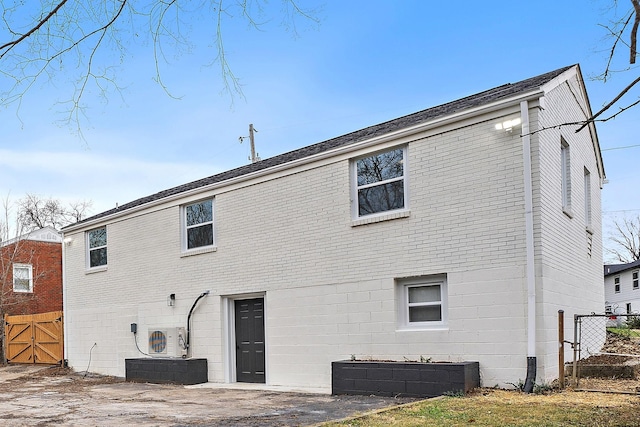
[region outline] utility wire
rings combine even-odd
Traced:
[[[640,211],[640,208],[636,208],[638,209],[631,209],[617,210],[605,211],[601,211],[601,213],[605,214],[618,213],[635,212]]]
[[[613,147],[609,148],[601,149],[601,151],[606,151],[617,150],[633,148],[640,147],[640,144],[636,144],[636,145],[625,146],[617,147]]]

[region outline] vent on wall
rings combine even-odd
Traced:
[[[165,328],[149,328],[148,333],[148,354],[154,357],[186,357],[186,335],[185,328],[181,327],[175,328]]]

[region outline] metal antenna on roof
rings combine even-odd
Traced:
[[[249,135],[248,137],[250,141],[251,157],[250,155],[249,160],[253,163],[254,163],[261,160],[258,153],[256,153],[255,147],[254,132],[257,133],[258,131],[254,129],[253,124],[249,124]],[[240,136],[239,139],[240,143],[242,143],[246,137]]]

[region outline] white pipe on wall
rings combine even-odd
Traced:
[[[70,237],[66,237],[63,232],[61,232],[62,242],[62,254],[61,252],[62,260],[61,266],[62,270],[62,284],[63,314],[63,331],[65,332],[68,330],[67,325],[67,318],[66,314],[67,302],[67,288],[66,269],[67,265],[66,260],[66,256],[67,250],[66,246],[72,244],[72,241]],[[68,334],[63,332],[63,367],[68,359]]]
[[[536,299],[535,276],[534,251],[533,208],[532,172],[531,171],[531,141],[529,123],[529,108],[527,100],[520,103],[522,126],[522,139],[524,174],[524,189],[526,248],[526,271],[527,293],[527,355],[530,357],[536,357]]]

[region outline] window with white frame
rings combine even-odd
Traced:
[[[355,184],[353,198],[355,202],[354,217],[361,217],[406,208],[406,148],[402,147],[382,152],[355,160],[352,164]]]
[[[639,271],[633,271],[632,274],[632,286],[634,290],[639,289]]]
[[[87,244],[88,266],[90,268],[103,267],[107,265],[107,230],[105,226],[87,232]]]
[[[571,207],[571,189],[570,156],[570,151],[568,143],[563,139],[561,139],[561,181],[562,203],[563,210],[568,213],[570,213]]]
[[[447,320],[447,291],[446,278],[442,276],[407,279],[397,281],[398,317],[398,324],[400,328],[427,328],[441,326],[445,325]]]
[[[32,265],[28,264],[13,264],[13,288],[14,292],[33,292],[33,272]]]
[[[183,219],[184,229],[183,248],[187,250],[213,246],[214,242],[213,217],[213,200],[209,199],[194,203],[183,207]]]
[[[620,277],[618,276],[614,278],[614,289],[615,293],[619,293],[620,291]]]
[[[584,195],[585,207],[584,205],[585,213],[585,225],[588,230],[591,225],[591,179],[590,172],[584,167]]]

